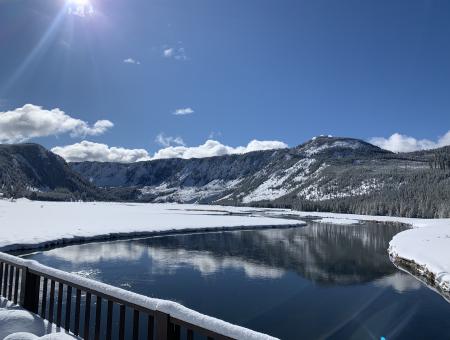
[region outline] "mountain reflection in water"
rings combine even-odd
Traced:
[[[178,235],[76,245],[26,255],[48,265],[83,275],[149,296],[175,300],[201,312],[286,339],[333,337],[354,339],[389,337],[413,338],[421,334],[429,336],[446,334],[450,337],[450,319],[442,316],[450,313],[450,305],[410,276],[396,269],[391,263],[387,254],[388,243],[395,234],[406,228],[401,225],[369,223],[354,225],[333,225],[310,222],[307,226],[289,229],[273,229]],[[435,327],[438,319],[442,319],[441,327]]]
[[[347,284],[370,281],[397,272],[386,255],[387,245],[394,235],[406,228],[394,224],[386,228],[376,228],[377,224],[355,225],[348,226],[312,223],[306,227],[286,229],[270,229],[255,231],[223,232],[156,237],[129,241],[121,241],[105,243],[92,243],[55,249],[45,252],[46,256],[78,264],[108,261],[134,261],[148,259],[152,261],[152,272],[170,274],[182,267],[189,266],[206,276],[227,268],[242,269],[248,277],[273,278],[281,277],[286,271],[293,271],[306,278],[318,283],[334,283]]]

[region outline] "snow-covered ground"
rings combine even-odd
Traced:
[[[147,233],[166,233],[174,231],[250,227],[301,225],[303,222],[283,219],[265,217],[255,209],[248,209],[227,207],[169,204],[108,203],[58,202],[43,202],[23,200],[12,202],[0,199],[0,251],[4,251],[23,248],[34,248],[47,244],[57,244],[82,239],[97,239],[106,238],[110,235],[137,235]],[[240,213],[244,211],[254,211],[253,216],[233,216],[232,213]]]
[[[412,270],[427,278],[435,288],[447,295],[450,293],[450,220],[446,220],[434,221],[424,228],[407,230],[396,235],[390,243],[389,252],[394,261],[405,260],[409,262],[408,265],[412,266]]]
[[[33,340],[40,339],[51,340],[55,339],[62,340],[72,340],[77,338],[65,333],[64,329],[59,328],[38,316],[25,310],[0,296],[0,339],[9,340]]]

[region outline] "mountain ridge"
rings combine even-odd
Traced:
[[[84,162],[71,164],[73,169],[98,185],[106,187],[136,189],[136,201],[149,202],[210,203],[232,205],[245,205],[314,210],[426,217],[448,216],[450,201],[448,167],[450,147],[432,150],[398,154],[385,150],[359,139],[321,136],[292,148],[260,151],[239,155],[231,155],[197,159],[168,159],[129,164]]]
[[[53,165],[64,169],[63,173],[72,181],[58,183],[70,193],[65,199],[88,199],[151,202],[168,202],[258,206],[355,213],[394,215],[416,217],[450,217],[450,147],[407,153],[396,154],[361,140],[352,138],[319,136],[292,148],[257,151],[246,153],[202,158],[182,159],[178,158],[153,160],[133,163],[95,162],[81,162],[67,163],[57,157]],[[44,163],[28,155],[26,159],[29,165],[36,163],[35,176],[30,168],[18,179],[26,184],[21,185],[22,191],[2,195],[7,197],[20,195],[37,199],[45,199],[44,193],[54,192],[56,187],[38,181]],[[0,148],[0,183],[5,188],[2,164],[2,153]],[[10,146],[12,155],[18,153],[13,151],[21,146]],[[43,153],[42,149],[36,149],[37,154]],[[32,193],[27,192],[28,187],[33,188]],[[31,144],[22,144],[23,148]]]

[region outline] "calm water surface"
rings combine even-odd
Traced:
[[[143,239],[76,245],[40,252],[25,256],[47,265],[78,274],[149,296],[174,300],[200,312],[285,339],[380,339],[381,335],[389,339],[450,339],[450,304],[415,279],[395,268],[389,260],[386,250],[391,237],[405,228],[398,226],[369,223],[347,226],[312,223],[300,228],[225,232],[154,237]]]

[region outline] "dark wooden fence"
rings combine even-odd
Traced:
[[[45,319],[84,339],[117,339],[121,340],[128,339],[151,339],[164,340],[195,339],[205,338],[210,339],[233,339],[176,318],[160,311],[150,309],[144,306],[120,299],[97,290],[89,288],[62,278],[53,276],[23,265],[18,261],[0,258],[0,294],[5,298],[40,316]]]

